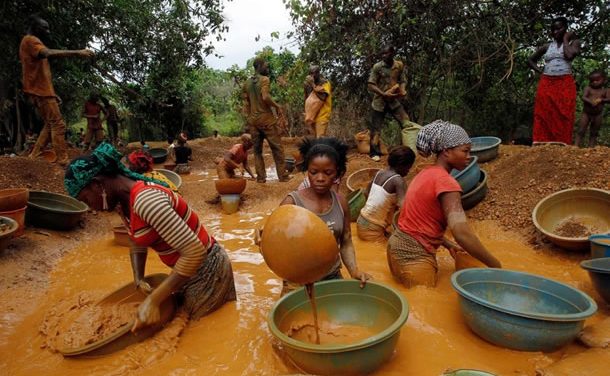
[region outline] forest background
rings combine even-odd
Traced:
[[[303,82],[310,64],[320,65],[323,75],[332,82],[334,94],[330,133],[347,141],[367,126],[371,96],[366,87],[369,72],[382,46],[392,44],[407,68],[408,94],[403,103],[412,120],[421,124],[440,118],[462,125],[473,135],[496,135],[507,141],[530,137],[537,77],[526,65],[527,58],[536,47],[548,41],[550,21],[554,16],[565,15],[571,22],[571,26],[583,43],[583,53],[573,63],[579,98],[587,82],[588,73],[594,69],[608,70],[610,63],[610,4],[603,0],[547,1],[533,0],[403,0],[284,0],[296,31],[286,36],[300,47],[299,54],[267,47],[258,52],[270,62],[273,97],[283,105],[289,121],[289,136],[303,135]],[[204,58],[214,52],[214,43],[231,31],[223,20],[223,0],[6,0],[0,8],[0,133],[7,135],[13,145],[22,145],[26,129],[39,130],[42,124],[21,93],[21,68],[18,57],[19,43],[26,31],[27,17],[35,12],[50,23],[52,34],[48,48],[67,49],[93,48],[97,54],[94,60],[56,59],[51,63],[55,88],[61,98],[63,115],[74,130],[86,126],[81,117],[83,103],[91,92],[100,92],[119,107],[122,137],[128,140],[163,140],[184,129],[193,137],[210,136],[215,129],[222,135],[236,135],[243,131],[245,122],[241,112],[240,85],[252,74],[251,59],[240,68],[237,64],[226,70],[216,70],[205,65]],[[389,119],[382,136],[387,144],[400,144],[399,126]],[[610,119],[606,117],[599,143],[610,146]],[[579,99],[577,120],[583,105]],[[270,38],[280,38],[276,32]]]

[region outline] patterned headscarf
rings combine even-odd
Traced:
[[[129,165],[130,170],[139,173],[144,173],[149,172],[153,170],[153,162],[154,164],[153,158],[149,152],[141,151],[135,151],[129,154],[127,158]]]
[[[133,180],[141,180],[155,183],[167,187],[168,185],[164,182],[141,175],[130,170],[121,163],[122,154],[115,149],[110,143],[103,142],[88,156],[79,157],[71,161],[66,170],[64,181],[64,186],[71,197],[77,197],[81,190],[89,184],[93,178],[99,175],[104,174],[110,175],[115,174],[121,174]]]
[[[442,120],[437,120],[424,126],[419,132],[417,138],[416,145],[419,152],[426,157],[432,154],[437,154],[444,150],[450,149],[454,147],[471,143],[470,137],[462,127]]]

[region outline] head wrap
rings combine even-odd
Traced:
[[[71,161],[66,170],[64,181],[64,185],[67,191],[72,197],[76,197],[84,187],[90,183],[94,177],[103,174],[108,175],[119,174],[127,177],[133,180],[141,180],[155,183],[167,187],[166,183],[161,181],[143,176],[130,170],[121,163],[122,154],[115,149],[110,143],[102,142],[90,155],[77,158]]]
[[[432,154],[437,154],[444,150],[450,149],[454,147],[471,143],[470,137],[462,127],[442,120],[437,120],[425,126],[419,131],[417,138],[416,145],[419,152],[426,157]]]
[[[153,170],[153,159],[149,152],[142,151],[135,151],[130,153],[127,158],[129,165],[130,170],[139,173],[144,173],[149,172]]]

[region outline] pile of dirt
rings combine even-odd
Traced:
[[[28,188],[32,190],[43,190],[52,192],[65,194],[64,183],[63,185],[64,170],[61,166],[47,162],[43,160],[32,160],[25,157],[14,156],[16,157],[0,156],[0,188]]]
[[[502,224],[504,228],[520,231],[526,235],[532,235],[536,232],[531,219],[532,211],[537,203],[546,196],[564,189],[582,187],[610,189],[610,161],[608,157],[610,149],[606,147],[583,149],[571,146],[555,146],[551,145],[530,147],[501,145],[499,157],[492,161],[479,165],[489,174],[488,183],[489,191],[486,198],[468,213],[471,218],[482,220],[495,220]]]

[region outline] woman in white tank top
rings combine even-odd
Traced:
[[[572,32],[567,32],[568,22],[565,17],[558,17],[552,21],[551,29],[552,41],[537,49],[528,60],[528,66],[541,75],[537,90],[534,109],[533,142],[562,142],[568,144],[572,143],[572,132],[575,120],[576,98],[576,88],[571,67],[572,61],[580,52],[580,42]],[[544,70],[537,66],[537,61],[544,57]]]
[[[361,240],[370,241],[385,241],[391,232],[391,225],[393,216],[395,212],[401,206],[406,190],[406,186],[403,177],[407,175],[415,160],[415,154],[411,149],[405,146],[398,146],[391,149],[388,158],[388,167],[378,172],[373,179],[367,188],[368,196],[365,206],[363,207],[357,220],[357,230],[358,236]]]

